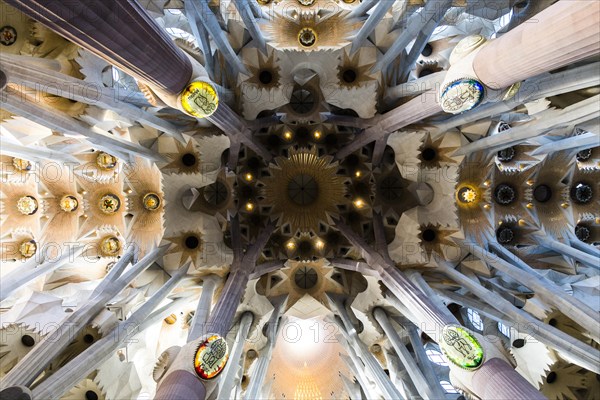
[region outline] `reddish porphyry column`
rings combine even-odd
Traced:
[[[176,94],[180,93],[188,83],[192,74],[192,66],[189,59],[182,50],[178,48],[169,36],[143,8],[136,0],[121,0],[115,1],[95,0],[8,0],[6,2],[28,16],[37,20],[60,35],[86,49],[133,76],[167,93]]]

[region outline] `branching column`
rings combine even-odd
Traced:
[[[254,319],[254,315],[250,312],[245,312],[242,316],[239,323],[238,330],[230,355],[227,365],[222,373],[223,375],[220,379],[220,390],[217,398],[219,399],[226,400],[231,398],[231,393],[236,381],[236,376],[240,367],[240,360],[241,362],[245,342]]]
[[[287,300],[287,295],[286,298],[276,303],[273,311],[268,323],[267,340],[267,345],[261,351],[255,365],[250,384],[246,391],[244,398],[248,400],[253,400],[258,399],[266,376],[271,359],[273,350],[276,343],[279,331],[281,325],[279,320],[285,308],[285,304]]]
[[[197,339],[207,332],[206,323],[212,307],[212,301],[217,282],[217,277],[213,275],[203,277],[202,288],[201,294],[194,316],[192,325],[189,331],[187,341],[190,342]]]
[[[373,312],[374,317],[380,325],[401,361],[420,395],[424,398],[437,399],[442,399],[445,395],[440,386],[428,383],[427,380],[419,368],[406,347],[393,327],[386,312],[380,308],[376,308]]]

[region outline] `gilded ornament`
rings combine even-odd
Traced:
[[[121,249],[121,243],[119,239],[114,236],[110,236],[105,238],[101,241],[100,250],[103,256],[109,257],[118,255],[118,254]]]
[[[37,249],[37,243],[33,240],[29,240],[21,243],[19,247],[19,251],[21,255],[25,258],[30,258],[36,253]]]
[[[36,213],[38,209],[38,202],[34,197],[30,196],[22,196],[17,202],[17,209],[24,215],[32,215]]]
[[[159,208],[161,204],[161,200],[159,196],[155,193],[150,192],[143,196],[143,205],[146,210],[151,211],[155,211]]]
[[[96,159],[96,163],[99,168],[103,170],[111,170],[115,168],[117,164],[118,160],[117,158],[105,152],[99,152]]]
[[[116,212],[120,209],[121,201],[116,195],[112,194],[107,194],[102,196],[99,202],[99,207],[102,212],[106,214],[112,214]]]
[[[77,210],[78,206],[78,201],[76,197],[71,195],[66,195],[61,198],[60,203],[60,208],[65,212],[69,213],[74,211]]]

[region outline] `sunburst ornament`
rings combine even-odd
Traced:
[[[102,212],[106,214],[113,214],[117,212],[120,208],[121,204],[119,197],[113,194],[109,193],[101,197],[99,201],[99,207]]]
[[[272,51],[267,58],[259,52],[257,55],[258,66],[247,65],[251,75],[247,82],[255,85],[258,87],[262,87],[270,89],[280,86],[280,67],[277,65],[275,57],[275,51]]]
[[[121,242],[117,237],[113,236],[110,236],[103,238],[100,244],[100,252],[103,256],[108,257],[113,257],[118,255],[122,247]]]
[[[18,199],[17,204],[17,208],[21,214],[26,215],[32,215],[36,213],[38,209],[38,203],[36,199],[32,196],[24,196]]]
[[[99,152],[96,158],[96,163],[99,168],[106,171],[115,169],[119,160],[116,157],[109,154],[105,152]]]
[[[314,51],[319,50],[336,50],[348,44],[352,35],[361,25],[361,21],[351,22],[346,18],[348,11],[342,11],[338,13],[323,14],[318,12],[318,7],[314,7],[309,11],[294,16],[285,15],[276,10],[274,20],[260,27],[273,39],[272,46],[280,50]]]
[[[68,214],[77,210],[79,205],[78,201],[76,197],[72,195],[66,195],[61,198],[61,199],[59,203],[60,209]]]
[[[164,172],[174,172],[180,174],[193,174],[201,172],[201,159],[200,154],[196,149],[194,140],[189,140],[185,146],[178,142],[175,143],[177,147],[177,151],[172,153],[167,153],[164,155],[172,161],[160,169]]]
[[[202,266],[203,259],[204,243],[202,235],[199,231],[187,231],[178,233],[174,236],[164,238],[164,240],[173,244],[169,249],[166,257],[176,259],[179,257],[177,263],[182,264],[191,259],[193,267],[198,268]]]
[[[23,258],[27,259],[33,257],[37,251],[37,244],[35,240],[26,240],[21,243],[19,247],[19,252]]]
[[[338,76],[339,84],[344,87],[351,88],[361,87],[367,82],[376,80],[368,74],[374,63],[365,64],[360,62],[360,52],[358,52],[352,56],[349,56],[345,51],[341,63],[338,67]]]
[[[337,163],[333,163],[331,156],[319,157],[315,148],[309,149],[291,150],[289,158],[278,157],[270,167],[271,177],[265,181],[265,200],[273,206],[273,214],[280,215],[282,224],[289,223],[293,232],[300,231],[317,231],[319,222],[328,222],[330,215],[337,215],[338,210],[337,206],[346,203],[345,195],[346,191],[343,177],[337,175]]]

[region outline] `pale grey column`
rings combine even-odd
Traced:
[[[446,71],[441,71],[388,88],[385,94],[385,99],[389,101],[405,97],[417,95],[430,90],[438,90],[440,87],[446,75]]]
[[[352,400],[358,399],[362,399],[362,395],[361,390],[360,383],[357,382],[353,380],[351,380],[341,373],[339,373],[339,376],[341,380],[344,387]]]
[[[234,4],[238,11],[251,37],[256,41],[258,49],[265,55],[267,55],[267,48],[266,41],[254,16],[249,0],[234,0]]]
[[[255,362],[254,369],[250,383],[245,393],[244,399],[251,400],[255,400],[259,398],[259,395],[263,385],[272,356],[273,350],[276,344],[280,327],[281,327],[280,318],[285,309],[285,305],[288,297],[287,295],[282,299],[276,299],[276,303],[273,311],[268,323],[267,332],[267,345],[262,349],[258,358]]]
[[[218,277],[213,275],[208,276],[203,276],[202,290],[188,335],[187,342],[190,342],[197,339],[203,335],[209,333],[206,328],[206,323],[210,314],[214,292],[218,282]]]
[[[198,0],[191,2],[196,15],[204,26],[206,30],[213,38],[214,42],[223,55],[230,67],[234,69],[236,73],[242,73],[249,76],[250,74],[233,49],[221,27],[217,18],[217,17],[210,8],[207,0]]]
[[[461,147],[453,154],[458,155],[467,155],[479,151],[484,151],[489,153],[505,147],[512,146],[541,135],[555,128],[571,125],[575,126],[582,123],[592,120],[600,116],[600,111],[597,106],[600,101],[600,94],[559,110],[552,109],[544,111],[545,117],[536,119],[522,125],[516,126],[495,135],[485,137]]]
[[[367,263],[379,273],[387,288],[410,309],[412,315],[416,317],[421,324],[425,324],[428,330],[431,329],[440,330],[446,325],[450,323],[455,323],[456,320],[440,310],[440,308],[420,290],[396,267],[387,254],[382,254],[382,249],[376,252],[365,243],[364,239],[360,237],[349,227],[340,221],[336,221],[336,227],[349,241],[354,246],[360,250]]]
[[[70,154],[61,151],[51,150],[47,148],[33,145],[24,146],[18,143],[10,142],[4,137],[0,137],[0,147],[2,154],[37,162],[42,162],[46,160],[59,161],[64,163],[67,165],[76,165],[80,164],[80,160]]]
[[[419,394],[425,399],[443,399],[445,394],[439,385],[430,385],[401,339],[391,323],[385,310],[376,307],[373,311],[373,316],[380,325],[397,354],[405,368]]]
[[[548,324],[543,324],[537,319],[526,312],[517,308],[507,300],[498,294],[485,288],[481,284],[470,279],[445,262],[440,260],[438,263],[439,270],[458,283],[462,285],[482,300],[486,301],[492,306],[518,324],[521,331],[529,334],[548,346],[570,357],[575,364],[592,371],[596,373],[600,373],[600,351],[586,344],[581,342],[567,334]]]
[[[475,244],[470,244],[464,243],[464,248],[468,249],[477,257],[490,266],[502,272],[531,289],[537,294],[541,295],[544,301],[551,305],[586,329],[595,341],[599,342],[598,332],[600,328],[598,320],[598,313],[583,302],[576,298],[567,294],[564,290],[557,286],[554,282],[543,276],[501,245],[494,241],[490,241],[488,246],[510,262],[504,260]]]
[[[217,333],[224,338],[229,331],[236,312],[245,291],[249,279],[247,271],[239,269],[230,273],[218,300],[211,313],[205,328],[212,333]]]
[[[347,356],[341,353],[339,355],[355,376],[360,386],[368,399],[379,397],[378,393],[374,392],[373,386],[367,378],[367,374],[365,370],[365,365],[360,359],[353,348],[350,339],[344,329],[345,329],[341,323],[337,323],[343,333],[340,341],[343,345],[348,355]]]
[[[420,367],[423,374],[431,386],[436,386],[435,391],[444,391],[440,384],[440,380],[435,371],[432,364],[427,355],[416,326],[409,321],[404,321],[400,321],[402,325],[408,334],[409,339],[416,357],[417,363]]]
[[[586,253],[595,257],[600,258],[600,249],[590,244],[581,241],[576,237],[574,233],[570,233],[568,239],[572,247],[578,250]]]
[[[224,371],[222,372],[223,376],[220,377],[218,399],[223,400],[227,400],[231,398],[233,388],[235,387],[237,381],[236,377],[240,368],[240,364],[244,358],[243,355],[244,345],[255,316],[250,312],[245,312],[242,316],[239,323],[238,330],[232,349],[230,352],[230,357]]]
[[[41,264],[33,268],[26,270],[23,268],[18,268],[0,279],[0,301],[3,301],[11,295],[16,290],[38,277],[54,271],[69,262],[72,262],[81,252],[85,248],[82,246],[70,246],[68,245],[66,250],[58,259],[45,261]]]
[[[539,245],[548,249],[556,251],[557,253],[566,255],[594,269],[600,270],[600,262],[598,258],[594,256],[567,245],[556,240],[548,235],[542,236],[534,235],[534,239],[538,242]]]
[[[356,8],[349,13],[347,17],[350,19],[351,18],[360,17],[364,15],[372,8],[377,4],[377,0],[363,0]]]
[[[452,6],[452,0],[429,0],[420,12],[416,12],[409,17],[406,27],[402,33],[398,37],[393,44],[373,67],[372,72],[381,70],[386,66],[391,64],[409,44],[413,40],[419,35],[431,20],[441,20],[446,11]]]
[[[327,295],[341,320],[351,342],[350,345],[354,347],[367,368],[373,377],[377,385],[384,395],[386,399],[390,399],[394,400],[403,398],[402,396],[386,374],[381,366],[367,347],[360,339],[351,321],[345,306],[341,303],[340,299],[333,295],[327,294]]]
[[[45,93],[59,96],[83,103],[114,111],[121,115],[134,121],[138,121],[183,141],[183,137],[180,132],[180,128],[143,109],[129,103],[127,98],[128,94],[121,94],[113,88],[105,87],[100,84],[93,84],[53,70],[49,70],[31,61],[32,57],[4,54],[0,60],[0,67],[7,77],[9,82],[18,84],[19,86],[37,89],[42,88]]]
[[[172,277],[126,320],[122,322],[110,333],[92,345],[33,389],[34,399],[58,399],[93,371],[106,360],[133,335],[138,333],[141,325],[148,326],[150,321],[148,317],[152,310],[157,307],[187,273],[191,262],[188,262],[171,276]]]
[[[410,270],[405,273],[411,281],[422,291],[436,304],[437,304],[442,312],[447,316],[449,320],[453,320],[455,324],[460,324],[459,323],[455,316],[448,310],[447,306],[424,279],[420,272],[412,270]]]
[[[207,323],[207,327],[212,333],[216,333],[223,337],[229,332],[237,309],[244,294],[249,280],[249,276],[255,267],[257,258],[264,247],[275,227],[273,222],[263,229],[252,245],[247,249],[246,253],[242,256],[241,240],[239,230],[239,223],[236,218],[232,218],[232,242],[234,254],[234,261],[230,269],[230,273],[219,298],[211,314]]]
[[[77,334],[83,330],[98,313],[105,307],[106,303],[120,292],[136,277],[145,270],[166,250],[165,246],[153,250],[131,268],[125,276],[117,278],[133,257],[134,250],[133,245],[128,252],[119,260],[99,285],[86,303],[68,316],[54,334],[47,336],[36,344],[34,348],[0,381],[2,387],[18,385],[30,386],[43,371],[74,339]]]
[[[600,140],[599,133],[587,132],[580,135],[565,138],[549,142],[540,146],[530,153],[533,155],[539,155],[550,154],[555,152],[568,150],[579,151],[589,148],[598,147]]]
[[[19,94],[12,93],[9,86],[2,93],[2,108],[14,114],[22,116],[32,121],[55,131],[70,135],[84,136],[94,147],[107,152],[125,160],[131,160],[131,155],[136,155],[143,158],[148,158],[155,161],[161,161],[163,158],[160,154],[137,143],[131,142],[107,133],[100,133],[95,130],[88,124],[72,117],[66,113],[42,103],[36,103],[32,101],[22,101]]]
[[[229,137],[231,141],[240,142],[244,143],[266,161],[271,160],[273,155],[260,143],[256,141],[249,127],[249,123],[237,114],[226,104],[221,102],[215,112],[210,116],[206,118],[219,128]]]
[[[360,48],[368,37],[375,29],[379,23],[395,3],[395,0],[386,0],[384,1],[379,1],[375,7],[375,8],[366,21],[362,26],[352,41],[352,47],[351,45],[350,55],[354,55]]]
[[[214,64],[214,57],[210,42],[210,38],[207,31],[196,12],[196,6],[193,1],[189,1],[184,3],[185,13],[192,32],[203,54],[205,63],[204,66],[209,75],[210,79],[214,81],[214,75],[215,71]]]

